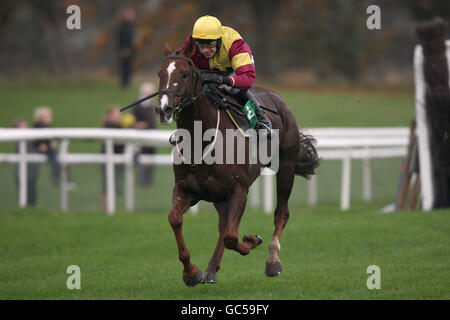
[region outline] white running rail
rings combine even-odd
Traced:
[[[172,131],[168,130],[103,129],[99,128],[69,128],[61,129],[54,129],[0,129],[0,142],[15,142],[19,144],[18,153],[0,153],[0,163],[16,163],[19,167],[19,206],[24,207],[27,202],[26,186],[27,180],[27,162],[47,162],[46,155],[27,153],[27,141],[49,139],[61,140],[58,157],[61,167],[60,206],[62,211],[68,211],[68,197],[67,166],[79,164],[105,164],[106,174],[107,214],[112,214],[116,211],[114,187],[115,181],[114,164],[125,164],[125,197],[126,211],[134,211],[134,177],[133,172],[135,147],[139,145],[146,145],[158,147],[170,147],[168,140]],[[319,155],[322,161],[333,160],[342,160],[341,197],[340,204],[342,211],[350,208],[351,172],[351,160],[358,159],[363,161],[363,192],[365,201],[371,201],[371,173],[370,160],[378,158],[397,158],[406,156],[409,133],[409,129],[405,127],[390,128],[313,128],[304,130],[317,139],[317,147]],[[258,207],[262,205],[264,212],[271,213],[274,208],[274,173],[266,169],[263,173],[263,201],[261,201],[260,189],[258,180],[252,185],[249,204],[253,207]],[[105,154],[81,153],[68,153],[68,147],[71,140],[92,140],[103,141],[106,146]],[[153,155],[142,155],[137,159],[138,163],[157,165],[172,165],[172,156],[168,154],[157,154]],[[317,204],[317,176],[313,176],[309,183],[308,203],[312,205]],[[113,144],[117,142],[122,142],[126,145],[124,154],[113,154]],[[195,206],[194,212],[199,209]]]

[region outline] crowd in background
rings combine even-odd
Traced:
[[[110,106],[106,111],[102,124],[102,128],[129,129],[137,129],[142,130],[155,128],[155,114],[151,100],[146,100],[135,107],[131,113],[121,114],[119,106]],[[50,178],[53,185],[59,185],[60,181],[60,165],[58,159],[58,146],[56,141],[52,140],[37,140],[27,143],[27,153],[36,153],[46,155],[50,168]],[[38,203],[38,182],[40,167],[39,163],[27,163],[27,206],[36,207]],[[39,106],[34,111],[32,128],[52,128],[53,120],[53,112],[51,108],[47,106]],[[149,165],[139,165],[137,169],[137,180],[139,184],[144,187],[150,187],[153,181],[153,167]],[[117,175],[116,192],[122,195],[123,165],[115,165],[115,174]],[[154,92],[154,85],[149,82],[145,82],[140,87],[139,98],[149,95]],[[102,185],[102,206],[106,209],[106,183],[105,166],[102,165],[103,184]],[[143,146],[136,152],[135,160],[139,154],[151,154],[155,153],[154,147]],[[14,123],[13,127],[19,129],[25,129],[30,127],[26,120],[20,119]],[[124,144],[114,144],[114,153],[119,154],[124,152]],[[19,180],[18,165],[13,172],[17,188],[19,191]],[[71,179],[69,171],[69,180],[68,182],[69,190],[76,190],[76,183]],[[100,152],[105,153],[105,146],[103,145]],[[18,152],[18,145],[15,150]]]
[[[116,29],[116,46],[118,61],[117,73],[120,86],[124,88],[129,86],[132,74],[132,63],[136,52],[135,45],[135,33],[134,29],[135,11],[131,9],[126,9],[121,12]],[[128,129],[132,128],[142,130],[155,128],[155,113],[153,109],[152,100],[147,100],[134,107],[132,113],[121,114],[119,106],[111,106],[107,109],[101,126],[105,128]],[[38,153],[46,155],[51,168],[51,180],[54,186],[60,184],[60,168],[56,141],[50,140],[38,140],[27,143],[27,153]],[[38,182],[40,167],[39,163],[27,163],[27,206],[37,207]],[[53,110],[47,106],[40,106],[35,109],[32,128],[51,128],[53,123]],[[151,186],[153,179],[153,170],[152,166],[139,165],[137,175],[139,185],[146,187]],[[115,173],[117,177],[116,190],[118,194],[123,194],[123,175],[124,167],[120,164],[115,164]],[[140,87],[138,99],[154,93],[155,86],[150,82],[143,82]],[[102,164],[102,206],[106,209],[106,167]],[[135,158],[140,154],[153,154],[155,151],[154,147],[141,146]],[[14,128],[29,128],[27,121],[20,119],[14,123]],[[122,154],[125,148],[123,144],[114,144],[114,154]],[[14,174],[17,190],[19,190],[19,181],[18,166],[15,167]],[[76,184],[70,179],[70,171],[68,185],[70,190],[76,189]],[[105,144],[100,151],[105,153]]]

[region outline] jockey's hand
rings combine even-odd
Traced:
[[[202,73],[201,75],[201,79],[202,79],[204,83],[215,83],[220,85],[223,84],[227,85],[231,85],[231,83],[230,79],[226,76],[215,73]]]

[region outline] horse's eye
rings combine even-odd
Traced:
[[[187,79],[188,77],[188,73],[187,72],[183,72],[182,75],[182,79]]]

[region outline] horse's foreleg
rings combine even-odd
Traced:
[[[228,213],[226,225],[223,238],[224,244],[227,249],[231,249],[237,251],[242,255],[246,255],[253,249],[262,243],[262,239],[258,236],[252,236],[244,235],[242,243],[238,241],[238,231],[241,219],[245,210],[246,203],[247,199],[247,191],[237,187],[234,194],[228,203]]]
[[[294,164],[289,162],[287,163],[280,163],[280,167],[277,176],[277,206],[275,212],[274,220],[275,228],[272,240],[269,245],[269,256],[266,265],[266,275],[271,277],[279,275],[282,271],[282,265],[278,255],[280,248],[280,240],[282,232],[289,219],[288,199],[289,199],[291,193],[294,180]]]
[[[203,274],[203,278],[202,283],[216,283],[217,281],[216,273],[220,268],[220,263],[224,250],[224,241],[223,243],[224,232],[226,225],[228,213],[228,203],[224,202],[220,203],[213,203],[219,215],[219,221],[218,226],[219,232],[219,236],[214,253],[209,262],[207,268]]]
[[[193,196],[182,191],[179,187],[175,186],[173,192],[173,204],[172,209],[168,216],[169,222],[174,232],[178,248],[179,258],[184,267],[183,272],[183,280],[187,286],[194,286],[201,282],[202,274],[196,265],[191,264],[189,252],[185,244],[182,233],[183,215],[189,208],[193,200]]]

